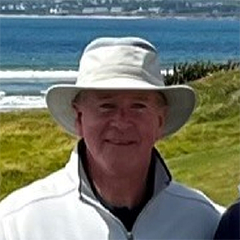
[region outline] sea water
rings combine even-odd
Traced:
[[[204,19],[182,18],[115,18],[93,17],[84,18],[78,17],[0,17],[0,111],[4,111],[23,108],[39,108],[46,107],[44,96],[47,88],[55,84],[62,83],[69,83],[74,84],[77,74],[79,60],[84,48],[89,42],[97,37],[110,36],[136,36],[145,38],[154,44],[159,52],[162,72],[173,67],[174,63],[178,63],[199,61],[226,62],[229,60],[239,61],[240,57],[239,38],[240,28],[238,19]]]

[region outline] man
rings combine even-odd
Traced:
[[[51,87],[48,91],[46,99],[48,107],[55,120],[70,133],[81,138],[71,155],[70,160],[65,168],[12,194],[0,204],[0,240],[16,239],[27,240],[66,239],[77,240],[86,239],[212,239],[219,221],[221,213],[210,200],[201,193],[183,186],[173,181],[169,172],[162,158],[154,147],[155,142],[177,131],[189,118],[194,108],[195,102],[195,96],[193,90],[187,86],[165,86],[160,70],[156,48],[150,43],[143,39],[131,37],[124,38],[104,38],[96,39],[87,46],[80,61],[79,75],[75,85],[59,85]]]

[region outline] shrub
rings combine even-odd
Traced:
[[[166,74],[165,79],[165,84],[168,85],[180,84],[184,84],[188,82],[197,80],[201,78],[211,74],[212,73],[220,71],[226,71],[233,70],[239,68],[240,68],[240,62],[235,62],[230,60],[226,63],[213,63],[209,61],[208,62],[198,61],[193,63],[189,63],[187,62],[178,64],[178,65],[174,64],[173,69],[173,74],[169,74],[169,72]]]

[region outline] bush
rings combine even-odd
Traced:
[[[240,68],[240,62],[235,62],[230,60],[226,63],[213,63],[209,61],[207,62],[198,61],[194,63],[181,63],[178,65],[174,64],[173,69],[173,74],[171,74],[167,73],[165,77],[165,84],[168,85],[184,84],[191,81],[194,81],[211,74],[212,73],[220,71],[226,71],[233,70],[239,68]]]

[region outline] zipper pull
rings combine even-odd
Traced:
[[[128,232],[127,235],[127,239],[130,240],[134,240],[134,238],[132,232]]]

